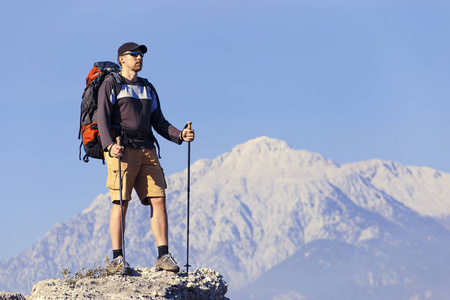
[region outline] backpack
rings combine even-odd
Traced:
[[[96,62],[86,78],[86,86],[82,96],[80,119],[80,125],[78,139],[82,140],[80,144],[79,154],[79,158],[81,161],[81,147],[84,147],[85,154],[83,158],[83,162],[89,162],[89,157],[100,159],[104,160],[103,153],[103,149],[100,138],[97,121],[98,95],[98,90],[108,74],[112,74],[116,80],[116,91],[120,91],[122,83],[118,73],[121,69],[120,66],[112,62],[106,61],[101,62]]]

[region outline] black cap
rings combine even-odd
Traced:
[[[135,43],[131,42],[128,42],[119,47],[118,52],[118,57],[123,55],[125,52],[130,51],[134,51],[139,49],[141,53],[146,53],[147,51],[147,47],[144,45],[139,45]]]

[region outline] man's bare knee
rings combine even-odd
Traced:
[[[152,206],[165,206],[165,198],[163,197],[148,197],[144,199]]]

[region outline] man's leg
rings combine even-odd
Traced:
[[[174,272],[178,272],[180,268],[179,267],[172,256],[169,252],[168,245],[168,219],[166,207],[165,198],[163,197],[157,197],[148,199],[151,206],[151,221],[150,219],[153,234],[158,247],[158,257],[155,266],[161,269]]]
[[[149,198],[149,202],[151,206],[151,216],[150,221],[152,230],[157,246],[168,246],[168,219],[166,207],[165,198],[163,197],[156,197],[154,198]]]
[[[121,208],[120,203],[119,201],[115,201],[114,200],[113,205],[111,212],[110,221],[110,232],[113,250],[117,250],[122,249],[122,240],[121,217]],[[125,230],[125,219],[129,201],[123,201],[123,212],[124,232]]]

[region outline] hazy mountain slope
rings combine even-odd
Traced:
[[[450,289],[448,282],[450,271],[446,262],[448,258],[447,249],[448,243],[421,244],[415,243],[411,245],[391,245],[374,240],[370,245],[360,247],[339,241],[319,240],[307,244],[289,258],[262,275],[257,281],[230,295],[231,299],[299,299],[318,300],[327,299],[334,300],[357,299],[372,300],[427,299],[450,299]]]

